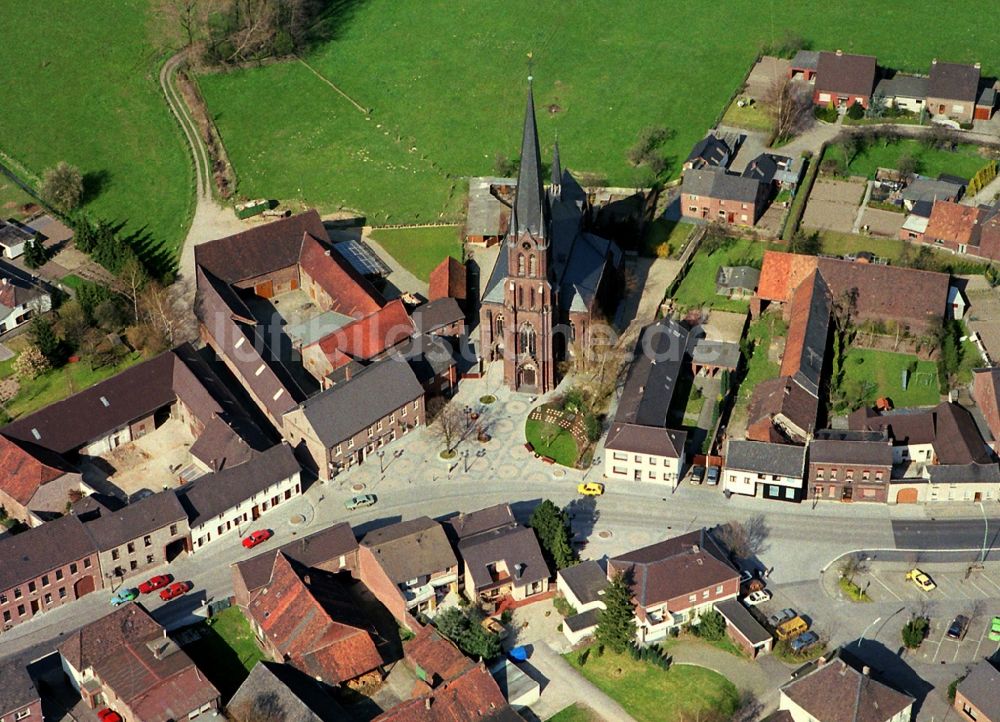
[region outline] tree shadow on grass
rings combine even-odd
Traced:
[[[81,199],[81,205],[84,205],[94,200],[102,194],[110,184],[111,179],[111,175],[109,171],[105,169],[95,171],[90,171],[82,175],[83,191]]]

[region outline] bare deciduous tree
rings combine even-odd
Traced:
[[[812,95],[807,85],[782,75],[776,78],[766,90],[762,98],[763,105],[772,122],[775,134],[777,139],[787,139],[806,129],[812,123]]]
[[[42,186],[42,195],[46,201],[59,210],[65,212],[73,210],[79,206],[83,196],[83,178],[79,169],[61,160],[55,167],[45,171]]]
[[[852,553],[843,558],[839,566],[839,570],[842,577],[846,578],[849,582],[853,583],[856,575],[863,573],[868,569],[867,559],[862,553]]]
[[[467,422],[465,414],[456,405],[449,403],[441,407],[432,423],[432,428],[444,442],[446,452],[451,452],[460,439],[465,429]]]
[[[182,46],[188,48],[204,37],[209,16],[219,4],[216,0],[156,0],[151,7],[150,20],[155,31],[150,33],[151,37],[170,47]]]
[[[763,554],[769,548],[766,542],[770,533],[770,528],[767,524],[763,515],[758,514],[741,521],[733,520],[716,528],[715,538],[727,548],[733,557],[743,560]]]

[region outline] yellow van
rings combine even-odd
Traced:
[[[782,641],[791,639],[807,631],[809,627],[805,620],[797,616],[777,626],[775,631],[778,639]]]

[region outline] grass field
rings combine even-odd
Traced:
[[[541,145],[547,160],[557,131],[563,165],[626,186],[645,179],[646,171],[629,167],[624,153],[645,126],[664,125],[677,133],[663,148],[676,171],[693,143],[705,133],[740,82],[762,43],[780,42],[785,32],[799,33],[815,47],[877,54],[881,64],[926,72],[932,57],[985,62],[984,74],[997,72],[1000,39],[981,19],[983,9],[973,2],[950,10],[948,23],[926,34],[925,13],[937,7],[926,1],[879,9],[880,23],[870,23],[870,2],[851,0],[837,3],[737,0],[727,5],[727,17],[739,31],[719,40],[717,18],[697,4],[652,3],[616,6],[610,23],[606,2],[584,0],[570,5],[513,0],[499,14],[491,4],[373,0],[356,4],[338,21],[340,37],[306,57],[311,66],[372,112],[369,120],[303,65],[288,63],[201,77],[200,83],[239,177],[240,194],[301,200],[328,210],[343,207],[362,212],[375,222],[411,222],[458,216],[466,190],[462,176],[493,173],[495,154],[518,155],[528,55],[532,51]]]
[[[544,456],[554,459],[557,464],[574,468],[580,453],[575,441],[569,432],[554,425],[534,419],[527,419],[525,426],[525,436],[527,441],[531,443],[536,452]]]
[[[138,353],[131,353],[118,364],[94,368],[86,361],[66,364],[60,368],[52,370],[34,379],[22,381],[16,395],[4,405],[3,411],[10,418],[16,418],[30,413],[85,389],[111,376],[140,361],[143,357]],[[16,357],[29,341],[25,333],[5,343],[16,355],[0,363],[0,379],[13,375],[13,365]]]
[[[668,251],[666,255],[672,258],[678,257],[682,251],[695,227],[694,224],[682,221],[669,221],[661,217],[648,224],[641,245],[641,252],[646,255],[656,257],[664,257],[660,247],[665,244]]]
[[[211,623],[202,623],[205,633],[200,639],[184,647],[191,658],[219,690],[224,703],[229,700],[249,674],[258,661],[268,659],[257,643],[250,627],[239,608],[231,607],[215,615]]]
[[[886,145],[876,142],[855,157],[848,167],[848,174],[873,178],[878,167],[896,168],[900,158],[908,154],[918,162],[918,173],[931,177],[944,173],[970,178],[987,163],[988,159],[981,155],[977,146],[963,145],[952,151],[929,148],[918,140],[902,140],[898,142]],[[835,147],[828,147],[824,156],[840,159],[843,163],[843,153]]]
[[[32,197],[6,177],[0,175],[0,219],[5,220],[12,218],[21,220],[26,216],[20,210],[24,205],[37,202]]]
[[[926,247],[931,253],[931,267],[927,270],[934,270],[959,274],[984,274],[988,264],[973,259],[923,246],[911,244],[899,239],[891,238],[879,238],[824,230],[819,232],[822,245],[822,252],[827,255],[845,255],[867,250],[895,265],[908,265],[904,256],[907,252],[911,260]]]
[[[147,36],[147,0],[120,0],[96,3],[56,0],[40,4],[24,0],[5,3],[3,41],[0,45],[0,63],[5,75],[4,110],[0,115],[0,149],[40,176],[44,170],[62,160],[78,166],[85,175],[86,209],[98,217],[128,221],[125,231],[147,234],[151,242],[175,254],[186,231],[194,205],[193,172],[181,134],[158,87],[159,60],[151,51]]]
[[[450,255],[458,260],[462,260],[462,246],[459,226],[438,226],[434,227],[392,229],[375,229],[370,236],[382,246],[403,266],[421,280],[427,281],[432,270],[446,257]]]
[[[869,380],[875,383],[875,391],[874,398],[889,397],[896,407],[936,405],[940,400],[936,363],[929,361],[919,361],[912,355],[864,349],[850,348],[844,358],[844,388],[860,388],[861,383]],[[916,361],[917,365],[916,371],[910,376],[906,391],[902,387],[902,372]]]
[[[735,429],[746,423],[749,401],[757,384],[779,375],[780,365],[770,359],[769,349],[772,339],[784,335],[787,330],[787,325],[778,312],[768,312],[749,325],[747,339],[753,342],[753,351],[747,363],[747,372],[740,385],[731,415],[730,428]]]
[[[668,670],[663,670],[650,664],[608,651],[598,658],[592,651],[585,664],[580,667],[578,651],[566,655],[566,659],[592,683],[618,702],[627,712],[640,722],[680,722],[684,720],[697,719],[700,714],[716,711],[726,718],[734,712],[738,703],[738,695],[735,686],[723,676],[706,668],[675,664]]]
[[[577,703],[565,708],[553,716],[549,718],[549,722],[600,722],[600,718],[593,711],[581,704]]]
[[[742,239],[729,241],[723,246],[709,254],[701,248],[696,252],[690,268],[678,287],[673,297],[676,303],[683,308],[696,308],[707,306],[723,311],[746,312],[749,307],[748,300],[732,299],[716,294],[715,281],[720,266],[745,265],[758,265],[766,248],[765,243]]]

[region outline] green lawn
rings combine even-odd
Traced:
[[[970,178],[987,163],[988,159],[981,155],[977,146],[966,145],[960,146],[955,152],[930,148],[917,140],[902,140],[896,143],[885,145],[879,142],[875,142],[854,158],[848,167],[848,174],[873,178],[878,167],[896,168],[899,158],[908,154],[917,160],[919,174],[934,177],[944,173]],[[844,159],[843,153],[835,147],[829,147],[824,157],[838,158],[842,163]]]
[[[868,236],[825,230],[819,232],[822,245],[822,252],[826,255],[843,255],[865,251],[869,251],[887,260],[894,265],[908,266],[925,248],[931,253],[928,270],[961,274],[984,274],[988,264],[969,258],[960,256],[928,247],[905,242],[899,239]],[[903,258],[908,252],[909,258]]]
[[[760,102],[740,108],[734,101],[726,110],[721,122],[724,125],[769,133],[773,131],[773,124],[771,119],[764,110]]]
[[[753,343],[753,351],[747,363],[747,372],[740,386],[731,416],[730,429],[746,422],[750,399],[756,386],[762,382],[778,376],[781,366],[770,359],[769,350],[772,339],[784,335],[788,329],[779,312],[773,311],[765,314],[749,326],[746,338]]]
[[[645,255],[657,257],[678,257],[686,244],[694,228],[694,224],[682,221],[670,221],[661,217],[647,225],[641,246],[641,252]],[[667,253],[661,252],[660,247],[666,243]]]
[[[889,397],[896,407],[936,405],[940,400],[936,363],[929,361],[918,361],[913,355],[855,348],[850,348],[844,358],[844,385],[846,389],[861,390],[863,382],[870,381],[875,383],[874,398],[863,400],[859,398],[851,406],[857,408],[879,397]],[[902,374],[916,360],[917,369],[910,377],[906,391],[902,387]]]
[[[85,360],[74,363],[68,363],[58,369],[52,370],[34,379],[22,381],[17,394],[3,408],[9,418],[16,418],[36,411],[43,407],[83,390],[109,377],[142,360],[142,354],[133,352],[124,357],[120,363],[94,368]],[[0,363],[0,378],[5,378],[13,373],[13,364],[17,356]],[[17,354],[27,341],[27,335],[22,335],[5,344]]]
[[[241,195],[298,199],[326,210],[341,207],[358,210],[375,222],[409,222],[458,217],[466,191],[464,176],[493,173],[495,154],[519,155],[528,52],[532,53],[541,147],[548,160],[557,131],[563,165],[624,186],[647,180],[647,170],[631,168],[625,154],[644,127],[663,124],[677,133],[663,148],[675,175],[694,142],[702,137],[740,82],[762,44],[780,41],[785,32],[802,34],[813,47],[877,54],[881,64],[926,72],[932,57],[985,62],[984,75],[999,71],[1000,40],[973,3],[949,9],[949,21],[928,35],[925,18],[939,7],[926,0],[896,8],[880,8],[880,23],[870,23],[871,4],[860,0],[833,3],[736,0],[726,5],[726,18],[739,30],[719,40],[716,16],[697,4],[643,3],[616,6],[610,23],[607,3],[589,0],[568,4],[511,0],[500,13],[492,3],[453,3],[442,0],[375,0],[349,4],[348,16],[338,19],[339,37],[306,56],[313,67],[372,113],[368,119],[300,63],[287,63],[201,77],[200,83],[236,169]]]
[[[728,241],[721,247],[709,255],[703,248],[699,248],[686,275],[678,287],[673,297],[676,303],[683,308],[696,308],[707,306],[724,311],[746,312],[749,307],[748,300],[730,299],[715,293],[715,283],[718,270],[721,266],[744,265],[753,265],[758,266],[766,247],[764,243],[741,239]]]
[[[461,229],[456,226],[440,226],[436,227],[389,229],[377,229],[372,232],[371,237],[385,248],[399,263],[421,280],[427,281],[432,270],[446,257],[450,255],[458,260],[462,259]]]
[[[22,0],[13,0],[4,6],[4,38],[0,46],[0,63],[5,75],[4,110],[0,115],[0,148],[39,176],[62,159],[77,166],[84,172],[88,198],[85,209],[97,216],[128,222],[125,233],[142,232],[154,244],[176,254],[188,226],[194,203],[194,174],[181,133],[157,85],[160,62],[148,39],[148,0],[117,0],[113,2],[78,2],[74,0],[52,0],[43,4]]]
[[[249,674],[258,661],[268,659],[257,643],[251,628],[240,610],[236,607],[231,607],[215,615],[211,621],[199,624],[205,633],[199,640],[188,645],[184,649],[220,692],[224,702],[228,701]]]
[[[600,722],[601,718],[588,708],[581,704],[577,703],[565,708],[553,716],[549,718],[549,722]]]
[[[738,694],[734,685],[724,677],[713,671],[700,667],[674,664],[669,670],[663,670],[650,664],[608,651],[598,658],[592,647],[586,663],[581,667],[579,663],[579,652],[568,653],[565,658],[588,680],[614,699],[639,722],[679,722],[697,718],[713,711],[727,719],[735,710],[738,704]]]
[[[556,463],[569,467],[575,467],[580,453],[575,441],[569,432],[551,424],[533,419],[527,419],[525,425],[525,435],[526,439],[540,455],[554,459]]]
[[[21,220],[26,216],[19,210],[27,204],[38,202],[10,180],[4,176],[0,175],[0,220],[6,220],[10,218]]]

